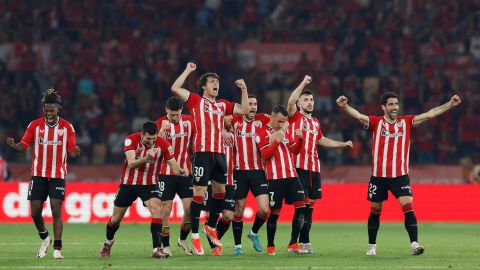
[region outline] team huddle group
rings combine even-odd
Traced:
[[[201,212],[206,211],[206,221],[202,228],[214,256],[223,255],[222,238],[231,225],[234,238],[233,255],[243,255],[242,243],[243,217],[248,191],[253,192],[258,208],[254,221],[247,234],[256,252],[263,252],[259,231],[266,222],[267,242],[266,251],[268,255],[276,255],[275,236],[277,223],[284,201],[295,208],[292,221],[291,237],[286,249],[289,254],[314,254],[309,236],[312,223],[312,214],[316,200],[322,197],[319,159],[317,147],[353,148],[352,141],[335,141],[324,136],[318,119],[312,116],[315,95],[305,87],[313,80],[307,75],[289,97],[287,107],[275,105],[270,115],[257,113],[257,98],[249,93],[243,79],[234,82],[241,92],[241,104],[217,99],[220,86],[218,74],[208,73],[201,76],[198,83],[203,96],[181,88],[189,75],[197,69],[195,63],[189,63],[171,87],[174,96],[166,101],[166,115],[155,122],[149,121],[143,124],[142,131],[127,136],[124,142],[125,160],[112,214],[106,227],[106,238],[100,252],[100,257],[109,257],[114,243],[114,237],[127,210],[138,197],[151,214],[152,258],[166,258],[172,255],[169,218],[176,194],[180,197],[184,211],[177,243],[187,255],[205,255],[199,234]],[[368,221],[369,244],[366,255],[376,255],[376,238],[383,201],[387,199],[389,190],[398,201],[405,215],[405,227],[409,235],[412,255],[422,254],[425,248],[417,242],[417,221],[413,211],[413,200],[408,173],[408,159],[411,129],[461,103],[457,94],[448,102],[418,116],[398,116],[398,95],[388,91],[380,98],[384,116],[366,116],[349,106],[347,97],[341,95],[337,100],[338,106],[372,132],[372,176],[369,183],[367,200],[371,201],[371,211]],[[61,259],[63,223],[61,217],[61,208],[64,197],[67,156],[78,157],[81,150],[76,146],[74,128],[70,123],[58,116],[61,100],[60,95],[53,89],[47,89],[42,100],[44,116],[30,123],[21,142],[15,143],[13,138],[7,138],[7,144],[19,152],[25,152],[32,143],[32,176],[28,191],[33,220],[43,242],[36,256],[43,259],[53,241],[54,258]],[[53,218],[54,242],[50,237],[41,214],[46,197],[50,197]],[[190,115],[183,114],[183,103],[189,108]],[[186,238],[191,231],[191,244]]]

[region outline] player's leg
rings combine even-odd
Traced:
[[[194,250],[197,255],[204,255],[204,251],[200,241],[199,234],[199,229],[200,215],[203,208],[204,197],[206,196],[207,188],[213,166],[212,153],[204,152],[196,152],[194,156],[192,164],[193,168],[193,194],[192,201],[190,207],[190,214],[192,237],[192,243],[194,247]]]
[[[62,217],[62,206],[65,195],[65,179],[51,179],[49,182],[49,191],[50,203],[52,214],[53,219],[54,241],[54,250],[53,257],[56,259],[62,259],[65,258],[61,255],[62,243],[63,224]]]
[[[158,179],[159,195],[161,202],[161,206],[162,230],[162,238],[163,252],[169,254],[171,257],[170,242],[170,228],[169,219],[172,209],[173,204],[173,200],[177,191],[177,176],[169,175],[159,175]]]
[[[297,240],[304,223],[305,201],[304,191],[303,187],[298,178],[290,178],[285,180],[288,184],[286,193],[286,197],[285,202],[294,205],[295,209],[294,215],[292,221],[292,225],[291,238],[287,249],[288,253],[302,254],[306,252],[299,246]]]
[[[222,217],[218,222],[216,226],[217,228],[217,235],[220,240],[229,228],[233,218],[235,210],[235,186],[231,185],[227,185],[226,188],[226,194],[223,206]]]
[[[247,180],[245,176],[247,171],[241,171],[235,170],[234,172],[235,186],[236,184],[235,195],[235,208],[234,215],[232,219],[232,231],[234,238],[234,255],[243,255],[243,250],[241,245],[241,241],[243,230],[243,215],[246,204],[246,199],[248,192],[248,185]]]
[[[193,255],[193,251],[192,249],[188,244],[186,240],[188,235],[189,234],[191,229],[190,210],[190,206],[192,202],[192,199],[193,193],[191,189],[190,192],[191,193],[190,197],[181,199],[184,212],[180,227],[180,236],[178,240],[177,241],[178,246],[182,248],[184,251],[186,255]]]
[[[284,180],[271,180],[268,185],[269,197],[269,203],[271,212],[267,220],[267,240],[268,242],[267,247],[267,251],[268,255],[276,255],[275,247],[275,243],[274,243],[277,225],[277,223],[282,206],[283,200],[285,196],[286,191],[286,187],[284,187]]]
[[[414,212],[413,205],[413,195],[410,186],[410,180],[408,175],[404,175],[395,179],[392,185],[392,192],[397,199],[401,206],[404,214],[404,224],[409,236],[411,245],[411,255],[421,255],[424,251],[424,247],[418,243],[418,231],[417,220]]]
[[[252,176],[248,178],[249,188],[256,199],[258,210],[256,214],[254,223],[249,233],[249,237],[254,243],[254,247],[259,253],[261,250],[261,246],[259,242],[258,236],[258,232],[265,222],[268,216],[268,208],[269,210],[268,201],[268,184],[266,180],[265,175],[263,171],[256,171],[252,172]]]
[[[152,257],[157,258],[166,258],[170,256],[169,254],[165,253],[160,249],[162,238],[162,208],[161,210],[162,203],[158,197],[152,197],[144,201],[142,197],[143,204],[147,207],[151,215],[151,224],[150,229],[152,237],[152,246],[153,250],[152,253]],[[157,185],[152,185],[157,188]]]
[[[41,245],[37,253],[37,258],[44,258],[50,245],[51,245],[52,241],[46,228],[42,214],[44,202],[48,196],[48,183],[46,179],[39,177],[32,176],[30,180],[29,187],[28,200],[30,201],[31,215],[39,235],[42,241]]]
[[[112,215],[109,220],[106,226],[106,238],[101,249],[100,254],[101,257],[110,257],[110,253],[114,242],[114,237],[116,232],[119,228],[121,221],[131,204],[136,200],[137,196],[133,186],[131,186],[120,184],[117,192],[116,197],[114,201],[114,206]]]
[[[317,199],[321,199],[321,182],[320,173],[309,171],[305,171],[307,176],[301,176],[301,172],[297,169],[298,174],[305,191],[306,202],[304,224],[300,233],[299,242],[301,247],[309,254],[313,254],[314,252],[309,238],[310,232],[312,226],[313,214],[314,207]]]
[[[388,196],[388,186],[386,178],[381,178],[372,176],[369,183],[368,190],[368,195],[367,199],[371,202],[371,208],[368,220],[368,237],[369,241],[367,250],[366,255],[376,255],[376,239],[380,224],[380,216],[382,211],[383,201],[387,200]]]

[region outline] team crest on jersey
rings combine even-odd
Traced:
[[[270,201],[270,205],[272,208],[275,204],[275,201]]]
[[[186,127],[188,126],[188,123],[187,122],[183,122],[183,126]]]
[[[130,139],[126,139],[124,143],[125,146],[130,146],[132,144],[132,140]]]
[[[44,133],[44,129],[40,129],[39,131],[40,133]]]
[[[64,132],[63,128],[62,130],[58,130],[57,132],[59,136],[63,136]]]
[[[262,123],[258,121],[255,121],[254,124],[255,127],[261,127],[262,125]]]
[[[403,126],[403,122],[397,122],[396,124],[398,128],[401,128]]]

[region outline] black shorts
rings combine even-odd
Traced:
[[[268,183],[266,179],[265,172],[262,170],[234,170],[234,177],[236,185],[235,194],[235,200],[245,199],[248,196],[249,189],[255,197],[264,194],[268,194]]]
[[[288,178],[276,180],[271,180],[268,182],[269,200],[270,209],[281,209],[283,200],[284,198],[286,204],[292,204],[295,202],[305,202],[304,190],[299,180],[295,177],[296,178]]]
[[[313,199],[313,200],[322,198],[321,180],[320,173],[318,172],[310,171],[297,168],[296,170],[298,175],[298,177],[304,189],[305,193],[306,200],[309,199]]]
[[[37,200],[46,201],[47,197],[50,197],[50,199],[55,199],[64,200],[65,196],[65,188],[66,184],[65,179],[34,176],[32,176],[29,183],[28,194],[28,200]]]
[[[188,198],[192,198],[193,196],[192,178],[190,176],[188,177],[172,175],[159,175],[158,179],[159,181],[160,199],[163,201],[173,200],[177,193],[181,199]]]
[[[222,210],[225,210],[234,212],[235,210],[235,186],[233,185],[226,185],[225,188],[226,192],[223,207],[222,205]],[[201,210],[208,211],[209,211],[209,206],[211,202],[212,198],[212,187],[213,186],[209,185],[207,190],[207,194],[205,195],[204,202],[204,208]]]
[[[399,177],[394,178],[390,178],[376,177],[372,176],[369,183],[367,199],[372,202],[382,202],[388,199],[388,191],[390,190],[393,195],[397,198],[403,196],[413,196],[410,185],[410,180],[408,175],[404,175]]]
[[[114,201],[114,206],[123,208],[131,206],[134,201],[139,197],[144,202],[152,198],[156,198],[160,199],[160,192],[158,184],[150,185],[130,185],[120,184]]]
[[[198,186],[208,186],[208,181],[213,180],[222,184],[226,184],[227,180],[227,165],[225,155],[220,153],[206,152],[196,152],[193,156],[192,169],[193,167],[193,185]]]

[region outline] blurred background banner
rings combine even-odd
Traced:
[[[413,184],[415,210],[419,217],[419,222],[480,222],[480,185],[456,184]],[[107,222],[113,209],[113,203],[118,185],[117,183],[72,182],[67,184],[65,201],[63,209],[63,217],[65,222],[74,223],[86,223]],[[323,199],[316,204],[313,219],[317,222],[331,221],[364,222],[368,215],[370,204],[366,199],[367,193],[367,183],[357,184],[323,184]],[[17,222],[28,223],[32,222],[29,209],[29,203],[26,199],[28,191],[28,182],[0,183],[0,202],[2,206],[0,210],[0,223],[6,222],[13,223]],[[123,222],[150,222],[150,214],[138,198],[128,211]],[[394,198],[390,194],[389,200],[384,203],[384,210],[382,214],[382,221],[404,221],[403,213]],[[257,208],[255,200],[249,193],[244,218],[245,222],[253,222]],[[171,218],[171,222],[180,222],[183,215],[180,199],[175,197]],[[294,211],[294,207],[284,205],[279,222],[291,222]],[[52,221],[50,207],[47,200],[43,213],[47,223]],[[448,202],[444,199],[448,197]]]

